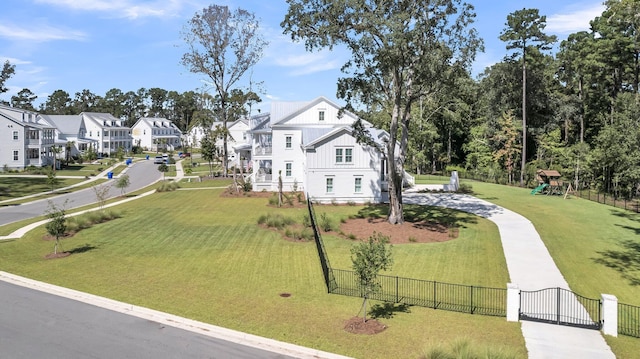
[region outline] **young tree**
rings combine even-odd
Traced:
[[[96,196],[97,201],[100,208],[101,209],[103,210],[105,204],[108,197],[108,194],[111,188],[111,185],[101,184],[103,185],[98,186],[96,185],[92,186],[92,188]]]
[[[115,187],[121,190],[121,195],[123,196],[125,195],[126,187],[127,189],[130,185],[130,180],[129,176],[125,174],[119,177],[115,184]]]
[[[199,12],[189,21],[183,35],[189,50],[182,56],[182,63],[190,72],[204,74],[211,80],[216,94],[221,122],[226,129],[229,120],[232,90],[247,71],[261,59],[263,50],[268,43],[264,40],[261,34],[258,21],[252,13],[242,9],[230,10],[227,6],[211,5]],[[228,162],[227,135],[223,140],[223,165],[226,177]]]
[[[65,211],[66,213],[64,206],[60,207],[56,206],[52,201],[49,201],[49,207],[46,213],[50,221],[46,223],[45,227],[47,231],[51,236],[55,237],[54,254],[58,253],[59,242],[59,238],[64,234],[67,228],[66,222]]]
[[[543,31],[546,26],[546,16],[540,16],[538,9],[522,9],[509,14],[507,17],[506,27],[499,36],[501,41],[507,42],[507,50],[515,49],[522,52],[522,150],[520,178],[520,186],[524,186],[524,180],[527,146],[526,147],[527,124],[527,98],[526,94],[527,82],[527,61],[526,56],[529,47],[534,47],[540,50],[548,50],[556,40],[555,36],[547,36]]]
[[[498,122],[498,127],[496,132],[493,137],[493,141],[496,143],[497,149],[493,154],[494,160],[504,166],[508,175],[508,182],[510,185],[513,181],[513,174],[515,163],[519,150],[517,143],[517,130],[512,112],[505,112]]]
[[[169,167],[164,163],[163,163],[158,166],[158,171],[162,172],[163,174],[163,180],[165,179],[166,173],[167,171],[168,173]]]
[[[475,56],[476,49],[482,49],[482,41],[478,38],[476,30],[469,27],[475,16],[472,6],[459,0],[391,1],[357,0],[287,0],[289,8],[281,27],[295,40],[304,40],[307,49],[311,51],[343,44],[351,51],[352,57],[343,67],[343,72],[353,75],[338,80],[338,97],[347,100],[347,109],[353,110],[359,104],[384,110],[389,124],[390,139],[386,147],[387,167],[389,182],[389,210],[388,221],[393,224],[404,223],[402,199],[403,169],[408,149],[409,125],[411,121],[410,113],[413,105],[422,98],[428,98],[447,88],[458,73],[468,69]]]
[[[389,238],[380,233],[374,233],[367,241],[354,245],[351,249],[351,257],[353,269],[356,273],[357,281],[361,288],[363,297],[363,303],[362,307],[364,311],[363,320],[366,321],[366,317],[367,309],[366,304],[369,297],[380,289],[380,285],[377,278],[380,271],[390,269],[393,263],[392,252],[392,247],[387,245],[389,242]]]
[[[200,140],[201,154],[203,159],[208,162],[210,171],[210,176],[213,176],[213,168],[212,163],[216,156],[216,150],[215,141],[212,137],[211,131],[207,131],[204,137]]]
[[[60,181],[59,180],[56,175],[56,172],[52,170],[48,170],[47,173],[47,184],[51,187],[51,191],[52,193],[55,189],[55,186],[59,184]]]

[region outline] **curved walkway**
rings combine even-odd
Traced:
[[[512,283],[517,284],[522,290],[535,290],[553,287],[570,288],[560,272],[532,223],[521,215],[486,201],[467,195],[418,193],[424,186],[419,185],[404,194],[403,199],[405,204],[418,204],[451,208],[475,214],[494,222],[498,227],[509,274]],[[526,321],[522,321],[521,326],[529,357],[535,359],[550,358],[615,359],[614,355],[599,331]]]

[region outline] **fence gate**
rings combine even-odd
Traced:
[[[593,299],[584,297],[569,290],[557,287],[559,288],[550,288],[534,291],[520,291],[520,309],[519,316],[520,320],[538,321],[547,323],[593,329],[601,329],[601,303],[599,299]]]

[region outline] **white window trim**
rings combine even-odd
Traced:
[[[285,163],[285,176],[286,178],[290,178],[292,177],[293,167],[293,163],[292,161],[288,161],[286,162]],[[290,166],[289,170],[290,172],[291,173],[287,174],[287,168],[288,164]]]
[[[335,176],[325,176],[325,193],[330,194],[334,194],[335,192]],[[331,181],[331,191],[328,191],[328,182],[329,178]]]
[[[336,146],[334,152],[334,163],[337,165],[353,165],[354,163],[354,150],[353,152],[354,147],[352,146]],[[348,162],[346,161],[347,157],[346,153],[348,149],[349,150],[351,151],[351,156],[350,154],[351,160]],[[342,150],[340,156],[338,156],[338,150]],[[342,160],[338,161],[338,159],[339,158]]]
[[[293,135],[287,134],[285,136],[285,150],[292,150],[293,148]],[[287,139],[290,139],[290,141],[287,141]],[[290,146],[287,146],[288,145]]]
[[[363,193],[362,188],[362,184],[363,176],[354,176],[354,193],[360,194]],[[356,182],[359,178],[360,182],[360,189],[358,190],[357,191]]]

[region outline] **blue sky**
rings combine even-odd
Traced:
[[[216,2],[197,0],[3,0],[0,15],[0,61],[8,60],[16,66],[16,74],[4,84],[9,87],[9,92],[0,95],[6,101],[23,88],[28,88],[38,96],[36,103],[44,102],[49,94],[58,89],[66,90],[73,98],[75,93],[87,89],[102,97],[111,87],[125,91],[156,87],[181,92],[206,88],[205,77],[189,73],[179,62],[186,49],[180,33],[186,23],[195,13],[212,3],[242,8],[254,13],[260,18],[264,36],[270,43],[262,59],[253,71],[253,81],[262,81],[264,89],[262,109],[267,111],[270,100],[289,101],[310,100],[322,95],[335,101],[336,83],[341,74],[339,70],[349,54],[341,49],[311,53],[306,53],[303,44],[292,43],[279,26],[287,10],[286,0],[220,0]],[[536,8],[547,17],[547,34],[556,34],[561,41],[570,33],[588,29],[590,20],[602,13],[604,7],[599,0],[540,0],[536,1],[480,0],[467,0],[475,7],[477,15],[475,26],[485,42],[485,52],[477,55],[473,70],[474,76],[506,55],[505,44],[498,39],[499,33],[504,29],[507,15],[522,8]]]

